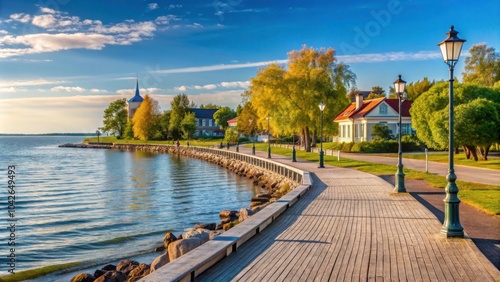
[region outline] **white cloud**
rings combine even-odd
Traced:
[[[228,65],[224,64],[205,66],[192,67],[160,70],[155,72],[162,73],[170,74],[177,73],[191,73],[211,71],[227,70],[234,69],[244,68],[259,67],[268,65],[272,63],[285,64],[287,63],[287,60],[277,60],[273,61],[255,62],[251,63],[231,64]]]
[[[190,25],[187,25],[187,27],[194,28],[201,28],[204,26],[198,23],[194,23]]]
[[[108,93],[108,91],[103,89],[92,88],[91,90],[90,88],[90,92],[93,93]]]
[[[0,93],[15,93],[21,91],[20,89],[13,87],[0,87]]]
[[[23,55],[58,51],[79,48],[99,50],[110,44],[117,45],[128,45],[153,37],[158,25],[165,25],[172,21],[181,20],[174,15],[170,15],[159,17],[154,21],[135,22],[132,20],[126,20],[120,23],[109,25],[103,25],[102,21],[96,20],[86,19],[82,21],[76,16],[69,16],[65,13],[42,7],[40,10],[42,13],[33,17],[25,13],[12,14],[9,21],[31,22],[34,26],[42,28],[48,31],[47,33],[26,34],[17,36],[13,35],[8,35],[8,32],[3,30],[0,33],[0,58],[4,58]]]
[[[48,8],[44,7],[41,7],[41,12],[50,14],[54,14],[57,12],[53,9]]]
[[[427,60],[432,60],[436,59],[441,58],[440,52],[432,51],[421,51],[412,53],[406,52],[395,52],[379,53],[365,54],[349,55],[345,55],[337,56],[338,60],[345,63],[376,63],[390,61],[404,61]]]
[[[178,91],[187,91],[188,87],[187,89],[187,86],[181,86],[176,88],[174,88]]]
[[[4,34],[4,35],[9,33],[5,30],[0,30],[0,34]]]
[[[10,15],[10,19],[23,23],[26,23],[30,21],[31,20],[31,16],[29,14],[21,13],[18,13]]]
[[[156,3],[149,3],[148,6],[148,10],[154,10],[158,8],[158,4]]]
[[[24,80],[6,81],[0,81],[0,87],[11,87],[26,86],[30,86],[47,85],[64,83],[64,81],[56,80],[47,80],[43,79],[39,78],[41,79],[28,80]]]
[[[375,53],[371,54],[343,55],[337,56],[338,60],[345,63],[368,63],[390,61],[401,61],[424,60],[433,60],[441,57],[441,53],[434,51],[421,51],[413,53],[401,52]],[[277,59],[279,60],[269,61],[253,62],[234,64],[224,64],[181,68],[158,70],[154,72],[167,74],[188,73],[192,73],[212,71],[228,70],[232,69],[249,68],[266,66],[272,63],[283,64],[287,64],[287,59]]]
[[[154,22],[157,24],[159,24],[163,25],[168,24],[172,21],[179,21],[180,19],[180,18],[174,15],[167,15],[165,16],[160,16],[156,18]]]
[[[34,25],[43,28],[52,28],[56,26],[56,18],[51,14],[46,14],[42,15],[38,15],[33,18],[32,23]]]
[[[221,87],[228,88],[248,88],[250,85],[250,81],[236,81],[232,82],[221,82],[220,85]]]
[[[131,97],[135,95],[135,88],[131,88],[127,89],[120,89],[116,91],[116,94],[123,96]],[[143,96],[147,94],[151,94],[157,92],[161,90],[160,88],[140,88],[139,91],[141,96]]]
[[[79,33],[70,34],[66,33],[53,34],[45,33],[41,33],[39,34],[33,34],[17,36],[9,36],[0,37],[0,46],[7,45],[23,45],[28,47],[26,48],[4,48],[0,49],[0,58],[5,58],[13,56],[28,54],[32,54],[80,48],[98,50],[103,48],[107,44],[118,44],[112,36],[99,34]]]
[[[183,6],[179,4],[176,5],[172,4],[170,6],[169,4],[169,9],[180,8],[184,7]]]
[[[85,89],[81,87],[78,86],[74,87],[57,86],[50,89],[53,91],[60,92],[80,92],[80,93],[85,91]]]
[[[194,89],[199,90],[203,89],[207,90],[211,90],[217,88],[217,85],[215,84],[206,84],[208,85],[198,86],[199,85],[193,86]]]

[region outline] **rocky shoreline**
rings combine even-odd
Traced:
[[[96,145],[100,148],[114,149],[130,151],[142,151],[175,154],[196,158],[213,163],[230,170],[239,175],[253,180],[253,184],[260,187],[264,192],[257,195],[250,200],[250,208],[242,208],[238,211],[234,210],[223,210],[219,213],[220,223],[199,223],[177,236],[170,232],[163,237],[163,243],[154,250],[163,253],[155,258],[150,265],[132,260],[123,260],[116,265],[108,264],[92,273],[81,273],[74,276],[70,282],[90,282],[125,281],[129,282],[137,281],[164,265],[214,238],[245,220],[299,185],[295,182],[286,177],[247,163],[227,157],[197,150],[191,147],[152,145],[115,144],[111,146],[107,145]],[[72,147],[65,144],[60,147],[94,148],[95,144],[78,144]]]

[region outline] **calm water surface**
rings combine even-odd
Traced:
[[[7,166],[16,165],[16,203],[15,212],[16,226],[15,239],[16,271],[69,262],[90,260],[103,261],[127,256],[136,253],[151,250],[160,243],[166,231],[172,229],[176,234],[198,222],[219,222],[218,214],[221,209],[239,209],[247,206],[255,192],[250,181],[240,177],[219,166],[198,160],[174,155],[99,149],[57,148],[58,144],[82,142],[83,137],[7,137],[0,137],[1,174],[0,205],[0,275],[8,274],[6,262],[9,251],[8,240],[10,233],[8,229],[7,186]]]

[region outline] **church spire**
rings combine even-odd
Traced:
[[[135,96],[140,96],[138,83],[138,79],[136,79],[136,87]]]
[[[136,85],[135,96],[130,99],[129,98],[129,102],[142,102],[143,100],[143,99],[140,95],[138,83],[138,79],[136,79]]]

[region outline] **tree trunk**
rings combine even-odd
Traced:
[[[471,145],[466,145],[469,150],[471,155],[472,155],[474,161],[478,161],[477,151],[475,146]]]
[[[465,146],[462,146],[467,160],[468,159],[469,160],[471,155],[470,151],[467,147],[467,146],[463,145]]]
[[[487,160],[487,156],[489,152],[489,149],[491,145],[487,145],[489,146],[482,147],[478,147],[477,149],[477,153],[478,153],[482,160]]]
[[[317,131],[313,131],[312,134],[311,148],[312,147],[316,147],[317,143]]]
[[[304,130],[304,139],[305,151],[307,152],[311,152],[311,150],[310,135],[308,127],[305,127]]]

